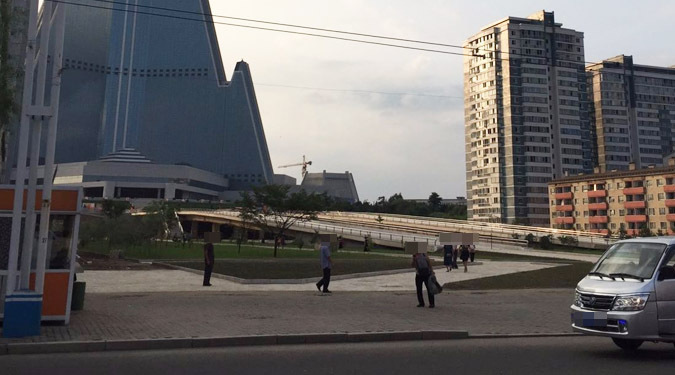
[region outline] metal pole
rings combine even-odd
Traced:
[[[23,245],[21,254],[20,269],[20,278],[19,289],[24,290],[28,290],[30,286],[30,276],[32,263],[33,243],[35,232],[36,216],[35,209],[35,205],[37,185],[37,169],[40,151],[41,127],[41,121],[32,120],[31,123],[30,158],[29,179],[26,196],[25,217],[23,235]],[[38,87],[40,82],[38,77]]]
[[[52,56],[52,79],[50,105],[53,111],[48,123],[48,129],[47,146],[45,156],[44,176],[40,222],[38,251],[36,267],[36,292],[41,293],[43,292],[49,228],[52,188],[52,178],[54,170],[54,160],[60,97],[63,59],[64,36],[65,32],[65,6],[62,4],[57,4],[54,11],[56,12],[54,25],[55,29],[55,40],[54,45],[55,50]],[[72,238],[72,241],[77,241],[77,238]]]
[[[24,188],[24,183],[26,172],[26,163],[28,144],[30,121],[28,112],[32,103],[32,95],[33,91],[35,46],[37,35],[37,30],[38,0],[31,0],[29,7],[29,20],[26,52],[24,86],[22,105],[22,113],[20,121],[18,155],[16,168],[10,244],[8,264],[8,277],[6,287],[6,295],[12,295],[15,289],[21,229]]]
[[[36,220],[35,205],[37,186],[37,169],[39,164],[40,154],[40,143],[42,131],[42,123],[44,119],[42,118],[33,120],[30,147],[31,154],[30,158],[29,181],[27,192],[23,247],[21,259],[21,266],[20,289],[25,290],[29,290]],[[43,7],[41,23],[40,46],[37,55],[37,75],[35,99],[35,107],[44,107],[46,84],[47,59],[48,55],[50,33],[52,22],[52,2],[46,2]]]

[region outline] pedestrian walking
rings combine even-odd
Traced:
[[[424,253],[417,253],[413,255],[412,266],[416,271],[415,281],[418,303],[417,307],[424,307],[425,305],[422,293],[422,284],[426,286],[429,302],[429,308],[435,308],[435,301],[434,296],[429,287],[429,278],[434,272],[429,257]]]
[[[459,246],[453,246],[452,257],[452,268],[454,269],[458,269],[458,265],[457,261],[459,252]]]
[[[450,272],[452,270],[453,266],[452,259],[454,250],[452,245],[445,245],[443,246],[444,256],[444,266],[446,266],[446,272]]]
[[[369,250],[369,246],[370,238],[368,236],[364,236],[364,252],[368,252]]]
[[[475,259],[475,257],[476,249],[475,244],[471,244],[470,246],[469,244],[469,248],[470,262],[473,263]]]
[[[330,242],[322,242],[320,246],[320,264],[323,271],[323,277],[316,285],[318,290],[323,293],[332,293],[328,288],[330,281],[332,263],[330,247]]]
[[[467,245],[461,245],[460,250],[460,259],[462,260],[464,267],[464,273],[468,272],[467,262],[469,258],[469,249]]]
[[[204,275],[203,286],[211,286],[210,280],[213,269],[215,257],[214,254],[214,248],[213,244],[209,242],[205,244],[203,249],[204,251],[204,256],[205,266]]]

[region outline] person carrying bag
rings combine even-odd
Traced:
[[[416,271],[415,281],[418,301],[417,307],[424,307],[425,305],[422,293],[422,284],[426,285],[429,302],[429,308],[434,308],[435,306],[434,295],[430,289],[429,278],[433,275],[433,271],[430,260],[425,253],[417,253],[413,255],[412,266]]]

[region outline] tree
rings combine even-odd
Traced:
[[[627,236],[627,232],[624,226],[622,224],[619,229],[619,239],[625,239],[629,236]]]
[[[432,211],[436,211],[440,210],[442,202],[442,197],[438,196],[440,195],[435,192],[432,192],[429,197],[428,199],[428,203]]]
[[[242,199],[238,202],[240,214],[244,212],[250,212],[254,223],[273,235],[274,239],[274,257],[277,257],[278,239],[282,237],[288,229],[297,223],[316,219],[318,212],[323,208],[321,196],[313,193],[308,195],[303,189],[299,192],[289,194],[290,186],[276,185],[265,185],[253,188],[252,197],[249,192],[242,193]]]
[[[551,235],[548,235],[540,237],[539,242],[540,247],[545,250],[551,249],[552,247],[552,237]]]
[[[536,238],[532,233],[528,233],[525,237],[525,238],[527,241],[529,246],[532,246],[536,240]]]
[[[0,180],[3,175],[3,170],[6,166],[7,158],[7,146],[9,134],[9,125],[12,118],[18,109],[15,99],[15,95],[11,80],[15,76],[13,67],[9,62],[9,44],[10,28],[12,20],[11,8],[12,2],[8,0],[0,0]]]
[[[238,248],[238,254],[240,254],[241,248],[241,244],[247,240],[248,240],[248,230],[250,226],[254,221],[255,216],[256,212],[256,207],[255,203],[252,198],[249,194],[241,194],[241,206],[239,210],[240,227],[235,238]]]
[[[640,228],[638,234],[639,237],[649,237],[653,236],[653,234],[649,228],[648,229],[647,225],[643,224]]]
[[[380,215],[378,215],[376,219],[376,220],[380,225],[384,220],[384,218]]]
[[[153,219],[158,223],[157,233],[161,240],[165,240],[170,231],[177,223],[178,219],[174,208],[169,205],[166,201],[162,200],[154,201],[143,209],[147,216]]]
[[[125,201],[118,201],[107,199],[102,200],[102,211],[104,215],[108,218],[113,219],[117,218],[124,214],[131,206],[129,202]]]
[[[613,233],[609,227],[607,229],[607,235],[606,233],[605,238],[610,239],[613,234]]]

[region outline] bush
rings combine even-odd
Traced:
[[[293,242],[294,245],[298,247],[298,249],[302,249],[305,243],[303,239],[300,237],[296,237]]]
[[[563,236],[558,237],[559,240],[562,245],[571,246],[576,246],[578,243],[578,239],[575,237],[571,236],[567,236],[563,235]]]
[[[643,225],[640,229],[638,235],[640,237],[649,237],[653,236],[653,234],[649,228],[645,225]]]
[[[528,246],[529,246],[533,245],[536,240],[536,238],[532,233],[528,233],[525,238],[528,242]]]
[[[625,239],[629,238],[629,237],[626,230],[622,225],[619,229],[619,239]]]
[[[516,233],[512,233],[511,236],[514,239],[519,239],[520,237],[520,235]]]
[[[543,249],[547,250],[552,248],[552,237],[551,235],[548,235],[540,237],[539,242],[540,247]]]

